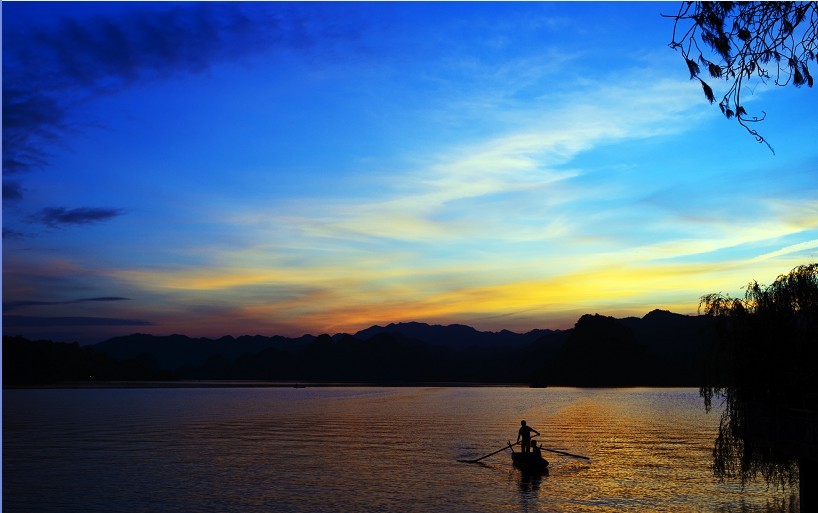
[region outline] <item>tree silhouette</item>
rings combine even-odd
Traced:
[[[714,473],[720,478],[739,477],[743,483],[760,475],[769,483],[792,484],[800,477],[801,511],[814,511],[817,486],[815,470],[817,454],[816,421],[818,406],[818,263],[796,267],[788,274],[780,276],[769,286],[763,286],[754,281],[748,284],[744,299],[711,293],[701,299],[700,310],[715,319],[718,336],[706,382],[700,391],[709,412],[714,397],[722,398],[724,408],[714,449]]]
[[[672,41],[669,46],[681,52],[690,73],[690,78],[698,80],[708,101],[712,104],[717,100],[713,90],[703,77],[726,80],[729,88],[719,102],[720,111],[729,119],[734,119],[759,141],[764,143],[773,151],[772,146],[750,125],[762,121],[767,115],[762,110],[761,115],[749,115],[742,101],[742,94],[748,81],[755,78],[766,84],[771,81],[776,85],[813,86],[814,79],[809,70],[810,61],[818,62],[818,2],[683,2],[677,14],[664,16],[675,20]]]

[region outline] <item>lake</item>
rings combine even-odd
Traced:
[[[762,482],[742,488],[735,482],[718,483],[710,471],[712,445],[718,426],[718,413],[706,414],[696,389],[603,389],[484,387],[461,388],[284,387],[270,388],[67,389],[5,390],[3,394],[3,511],[10,512],[381,512],[386,511],[419,512],[606,512],[623,511],[704,512],[798,512],[797,491],[769,488]],[[542,433],[543,446],[591,457],[591,462],[545,452],[551,464],[548,476],[528,476],[513,468],[507,450],[473,465],[457,461],[482,456],[514,441],[521,418]]]

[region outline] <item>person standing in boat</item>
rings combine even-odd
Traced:
[[[540,433],[527,425],[525,420],[521,420],[521,426],[518,432],[517,443],[521,443],[522,452],[526,453],[530,451],[531,434],[533,431],[536,435],[540,435]]]

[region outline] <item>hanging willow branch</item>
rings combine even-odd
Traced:
[[[751,126],[765,119],[766,112],[756,115],[749,114],[742,100],[742,94],[751,78],[781,86],[791,85],[812,87],[815,82],[808,65],[818,62],[818,2],[683,2],[677,14],[662,16],[674,19],[673,37],[670,47],[681,52],[691,77],[699,81],[706,98],[711,104],[716,102],[716,96],[707,80],[725,80],[729,88],[717,104],[726,119],[734,119],[754,137],[774,152],[767,140]]]
[[[700,389],[706,409],[710,410],[714,398],[721,398],[723,408],[713,452],[713,471],[718,478],[738,477],[743,484],[761,474],[767,483],[793,484],[798,477],[798,464],[801,448],[798,437],[804,434],[798,430],[800,416],[807,412],[814,416],[818,406],[818,263],[797,267],[765,288],[754,281],[748,285],[743,299],[715,293],[701,298],[700,310],[715,319],[718,335],[706,378],[707,384]]]

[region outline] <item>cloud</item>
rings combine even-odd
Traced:
[[[54,98],[49,96],[47,87],[41,88],[42,84],[32,81],[28,89],[4,88],[2,95],[3,105],[2,119],[3,123],[3,174],[18,174],[44,165],[48,156],[42,149],[43,143],[57,139],[64,133],[67,127],[65,123],[65,108]],[[16,83],[13,68],[4,67],[5,83]],[[4,182],[4,200],[6,186]],[[17,192],[21,193],[18,186]]]
[[[108,220],[123,214],[122,209],[82,207],[70,209],[59,207],[43,208],[39,213],[35,214],[30,217],[32,221],[41,223],[53,227],[57,227],[67,225],[89,224]]]
[[[48,306],[74,304],[88,302],[106,302],[125,301],[130,300],[130,298],[110,296],[112,297],[100,297],[82,298],[73,300],[61,301],[15,301],[3,303],[3,311],[7,312],[15,309],[32,306]]]
[[[101,95],[116,92],[138,82],[166,79],[177,75],[204,72],[216,63],[245,58],[272,49],[290,49],[318,54],[319,42],[352,40],[357,37],[353,30],[343,31],[323,20],[311,23],[320,13],[307,8],[297,9],[285,4],[267,5],[262,3],[242,6],[213,3],[124,5],[114,16],[81,15],[95,8],[89,3],[71,17],[64,17],[51,24],[4,24],[4,40],[3,61],[4,83],[17,85],[3,90],[3,173],[22,173],[47,164],[48,156],[42,149],[44,143],[55,142],[77,127],[68,120],[85,102]],[[16,6],[4,11],[7,19],[15,18]]]
[[[809,240],[799,243],[793,244],[759,256],[752,260],[757,261],[774,259],[795,254],[799,256],[799,258],[809,255],[814,260],[816,254],[815,250],[818,249],[818,240]]]
[[[3,239],[16,240],[22,239],[26,236],[22,232],[9,228],[3,227],[2,235]]]
[[[155,324],[149,321],[129,319],[102,317],[88,317],[78,316],[56,317],[21,316],[9,315],[3,315],[3,324],[4,328],[43,328],[59,326],[149,326]]]
[[[642,87],[643,95],[628,94],[647,72],[636,70],[633,77],[586,89],[578,89],[569,94],[561,93],[546,102],[532,102],[526,112],[521,109],[516,123],[493,134],[438,149],[413,168],[388,174],[393,195],[374,199],[360,198],[323,203],[321,212],[303,210],[310,203],[299,200],[282,206],[283,214],[271,213],[267,218],[298,227],[301,235],[312,239],[367,242],[393,240],[415,243],[437,241],[476,240],[481,237],[527,240],[559,237],[570,231],[568,226],[584,223],[574,212],[588,216],[588,206],[611,201],[615,188],[620,196],[633,193],[623,191],[616,175],[587,177],[588,171],[571,165],[576,158],[599,147],[619,141],[643,140],[691,128],[691,109],[699,105],[700,99],[686,90],[686,81],[656,80]],[[491,120],[494,112],[485,114]]]
[[[2,188],[2,196],[3,202],[12,202],[21,200],[23,196],[21,184],[19,182],[10,180],[3,180]]]

